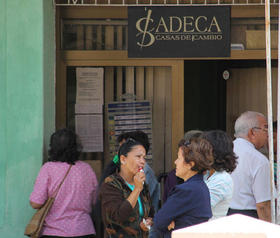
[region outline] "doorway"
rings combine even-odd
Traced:
[[[215,129],[226,130],[226,80],[223,79],[223,71],[225,70],[224,61],[216,61],[213,60],[209,61],[185,61],[184,66],[184,93],[184,128],[185,132],[191,130],[211,130]]]

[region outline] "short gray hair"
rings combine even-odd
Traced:
[[[235,132],[234,136],[237,138],[240,137],[242,138],[247,136],[250,129],[254,127],[258,127],[259,126],[259,122],[258,117],[265,117],[262,113],[251,111],[246,111],[239,116],[235,123],[235,128],[234,126]]]

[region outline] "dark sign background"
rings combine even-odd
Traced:
[[[128,7],[128,57],[139,58],[141,57],[146,58],[150,57],[157,58],[163,57],[167,58],[172,57],[230,57],[230,6],[214,7],[209,6],[207,7],[174,7]],[[186,22],[184,31],[184,16]],[[214,16],[217,21],[212,21]],[[218,31],[217,23],[221,30]],[[169,23],[172,16],[172,24]],[[171,24],[173,32],[170,31]],[[181,20],[181,29],[180,27]]]

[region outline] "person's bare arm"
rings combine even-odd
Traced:
[[[270,201],[266,201],[264,202],[256,203],[256,206],[259,219],[266,221],[271,222],[271,203]]]
[[[41,208],[44,204],[38,204],[31,201],[30,200],[30,204],[33,209],[37,209]]]
[[[131,205],[134,208],[137,202],[138,198],[140,194],[143,189],[143,184],[145,180],[145,174],[141,172],[138,172],[134,177],[134,181],[135,187],[133,191],[131,193],[127,199],[128,201]]]

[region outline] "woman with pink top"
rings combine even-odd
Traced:
[[[52,195],[63,179],[69,168],[72,165],[68,174],[59,190],[52,207],[47,216],[43,227],[41,236],[42,238],[53,237],[69,237],[90,238],[95,237],[95,229],[90,216],[91,211],[96,198],[96,191],[98,183],[94,172],[89,164],[79,160],[79,157],[81,148],[77,141],[77,137],[75,133],[68,129],[60,129],[51,136],[48,162],[43,165],[36,180],[33,191],[30,196],[30,204],[35,209],[39,209],[47,201],[48,197]]]

